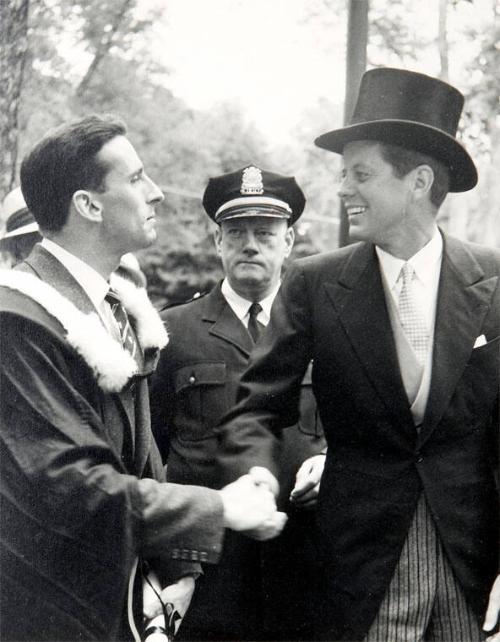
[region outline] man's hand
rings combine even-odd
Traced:
[[[163,604],[171,603],[182,618],[183,618],[190,604],[195,587],[195,580],[193,576],[186,576],[181,578],[176,582],[159,591]],[[147,602],[145,598],[143,609],[144,615],[149,621],[158,616],[163,616],[163,611],[160,601],[154,592],[150,591]],[[176,621],[176,632],[180,624],[181,620]]]
[[[257,485],[266,485],[276,498],[279,493],[279,484],[277,480],[271,472],[267,468],[259,466],[255,466],[250,469],[249,474]]]
[[[316,504],[325,461],[325,454],[320,454],[311,457],[303,462],[296,475],[296,484],[290,495],[290,501],[300,508],[308,509],[314,507]]]
[[[488,606],[483,627],[483,631],[491,631],[499,621],[500,611],[500,575],[498,575],[494,583],[490,593]],[[487,638],[487,642],[500,642],[500,632]]]
[[[277,512],[275,499],[270,487],[277,492],[278,484],[273,475],[264,468],[254,468],[248,473],[219,491],[224,507],[224,521],[226,527],[260,540],[269,539],[278,535],[284,526],[287,518],[284,514]]]
[[[265,541],[277,537],[283,529],[288,519],[286,513],[277,511],[273,513],[272,517],[262,523],[259,527],[243,531],[242,534],[258,541]]]

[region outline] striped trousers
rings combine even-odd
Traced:
[[[363,642],[419,642],[423,641],[456,642],[479,642],[486,638],[475,615],[469,606],[445,554],[423,493],[420,497],[410,529],[394,574],[378,613]]]

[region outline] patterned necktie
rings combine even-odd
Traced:
[[[248,330],[254,342],[257,343],[257,342],[264,327],[257,319],[258,314],[263,310],[260,304],[256,302],[251,304],[248,310],[249,319],[248,324]]]
[[[130,325],[127,314],[117,294],[114,290],[110,289],[104,298],[109,304],[117,325],[119,332],[119,338],[124,349],[131,354],[134,359],[137,351],[137,342],[133,331]]]
[[[402,326],[420,364],[424,365],[427,358],[429,342],[429,332],[423,315],[416,305],[412,286],[415,275],[413,267],[406,261],[401,270],[398,280],[402,279],[402,286],[399,297],[398,304],[399,315]]]

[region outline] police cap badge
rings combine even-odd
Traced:
[[[298,219],[304,210],[305,202],[304,194],[293,177],[288,177],[261,169],[254,165],[250,165],[236,171],[209,179],[203,198],[203,205],[207,213],[216,223],[233,218],[250,217],[270,217],[286,219],[291,225]]]

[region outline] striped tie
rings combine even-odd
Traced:
[[[413,267],[406,261],[401,270],[398,280],[402,279],[402,286],[398,302],[398,308],[401,324],[418,360],[421,365],[425,364],[428,352],[429,340],[429,332],[423,315],[416,305],[413,290],[413,281],[415,274]]]
[[[131,354],[134,359],[137,351],[137,342],[133,331],[130,325],[127,314],[117,294],[114,290],[110,289],[104,298],[109,304],[117,325],[119,332],[119,338],[124,349]]]

